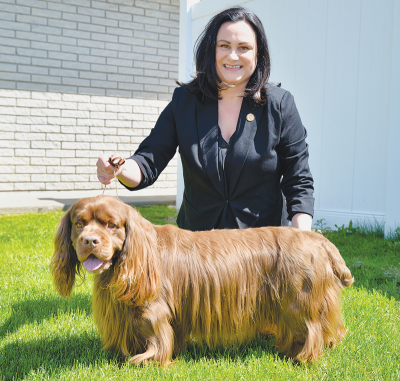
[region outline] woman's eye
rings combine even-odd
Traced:
[[[249,48],[244,46],[240,48],[242,49],[241,50],[245,51],[249,50]]]

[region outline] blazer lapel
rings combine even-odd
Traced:
[[[211,181],[215,188],[222,197],[224,197],[224,190],[222,181],[218,169],[218,102],[205,101],[203,104],[198,100],[196,100],[197,104],[196,108],[197,116],[198,138],[199,138],[200,148],[206,171]]]
[[[248,154],[250,148],[253,144],[252,143],[257,130],[257,127],[260,121],[263,109],[264,108],[260,106],[253,108],[250,101],[244,97],[238,122],[235,141],[232,150],[232,158],[230,179],[229,188],[229,193],[232,194]]]

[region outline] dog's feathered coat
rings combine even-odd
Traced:
[[[55,251],[51,265],[56,288],[62,296],[70,296],[76,273],[80,274],[81,264],[94,273],[93,314],[105,347],[119,351],[125,356],[133,356],[130,361],[137,364],[151,359],[164,366],[168,365],[174,352],[184,349],[190,338],[210,346],[227,346],[245,342],[260,334],[274,334],[277,349],[299,361],[311,361],[321,355],[324,346],[334,346],[345,334],[340,308],[340,289],[353,283],[353,278],[336,247],[320,234],[286,227],[270,227],[241,230],[217,230],[201,232],[186,231],[171,225],[155,226],[140,216],[136,210],[113,197],[100,196],[80,200],[72,206],[60,222],[55,241]]]

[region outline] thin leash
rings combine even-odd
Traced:
[[[119,198],[118,195],[117,185],[118,181],[116,177],[115,178],[116,171],[118,171],[121,166],[125,163],[125,159],[124,159],[120,157],[115,157],[111,158],[111,156],[108,161],[114,168],[114,178],[116,194],[116,197]],[[106,185],[104,184],[102,195],[104,195],[104,193],[106,189]]]

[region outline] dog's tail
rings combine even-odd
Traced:
[[[354,281],[354,277],[352,275],[350,271],[335,245],[328,240],[326,240],[325,244],[325,248],[330,260],[333,271],[335,275],[340,281],[343,287],[347,287],[351,285]]]

